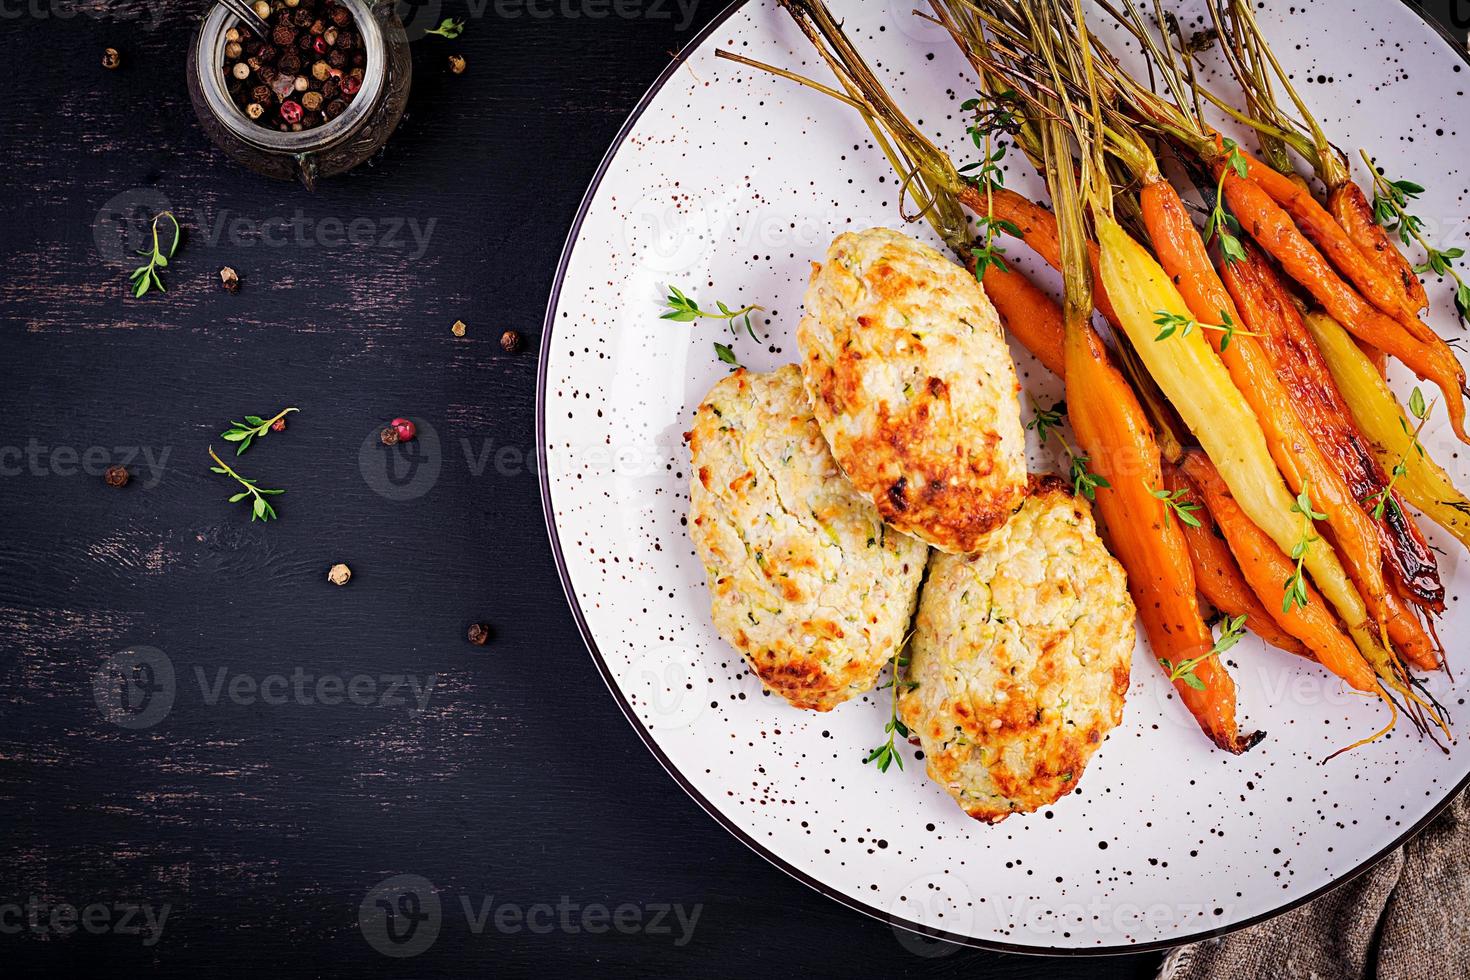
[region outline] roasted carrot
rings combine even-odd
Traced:
[[[1215,638],[1199,612],[1192,562],[1177,523],[1166,520],[1167,509],[1153,492],[1162,485],[1160,452],[1150,422],[1131,387],[1115,365],[1089,320],[1097,302],[1089,269],[1092,248],[1085,231],[1078,182],[1070,152],[1047,156],[1047,182],[1058,208],[1050,223],[1064,280],[1064,363],[1070,422],[1084,455],[1081,460],[1097,477],[1095,499],[1112,551],[1122,564],[1154,654],[1164,666],[1182,702],[1216,746],[1233,753],[1244,752],[1259,741],[1264,733],[1242,734],[1237,726],[1235,683],[1218,657],[1210,656]],[[1059,122],[1047,121],[1046,138],[1051,145],[1066,139]],[[1188,662],[1190,670],[1176,674]]]
[[[1373,510],[1371,503],[1387,486],[1386,472],[1379,464],[1369,440],[1365,438],[1326,361],[1280,278],[1255,244],[1245,242],[1245,259],[1220,266],[1222,277],[1243,316],[1257,336],[1301,412],[1301,416],[1314,440],[1367,514]],[[1392,576],[1417,602],[1433,610],[1443,609],[1444,593],[1433,554],[1414,525],[1392,508],[1374,520],[1382,553]]]
[[[1156,340],[1158,316],[1188,319],[1188,306],[1172,281],[1149,253],[1106,214],[1093,214],[1100,247],[1103,281],[1128,335],[1150,374],[1219,469],[1246,514],[1288,554],[1311,532],[1304,525],[1306,515],[1286,485],[1272,457],[1260,424],[1226,369],[1202,335],[1208,331],[1178,331],[1163,342]],[[1361,646],[1376,647],[1375,631],[1368,628],[1369,612],[1330,542],[1319,539],[1303,550],[1304,565]]]
[[[1284,651],[1311,659],[1316,659],[1298,639],[1281,628],[1250,586],[1208,510],[1202,508],[1191,513],[1198,525],[1180,521],[1194,570],[1197,588],[1215,607],[1228,616],[1245,616],[1245,626],[1270,644]],[[1200,495],[1174,465],[1166,464],[1163,469],[1165,485],[1171,493],[1182,494],[1181,500],[1198,502]]]
[[[1271,538],[1249,519],[1227,487],[1214,466],[1204,454],[1192,450],[1185,455],[1180,468],[1199,491],[1212,517],[1223,534],[1243,573],[1258,595],[1274,595],[1276,600],[1270,609],[1284,609],[1285,583],[1293,572],[1292,563]],[[1309,584],[1309,600],[1305,606],[1296,605],[1277,616],[1277,622],[1310,649],[1321,664],[1356,689],[1365,692],[1378,690],[1374,673],[1332,614],[1329,607]]]
[[[1260,424],[1272,457],[1293,493],[1309,492],[1315,506],[1326,515],[1344,562],[1377,622],[1386,620],[1385,595],[1388,590],[1382,571],[1382,557],[1375,528],[1346,484],[1317,447],[1261,343],[1248,333],[1201,328]],[[1140,196],[1142,217],[1161,267],[1170,276],[1197,322],[1219,326],[1226,323],[1253,330],[1250,322],[1244,322],[1216,271],[1183,202],[1170,183],[1155,174],[1146,178]]]
[[[1222,163],[1216,165],[1216,177],[1223,175],[1226,200],[1246,231],[1336,319],[1358,337],[1398,359],[1421,377],[1431,381],[1441,388],[1456,436],[1470,444],[1470,436],[1465,427],[1465,372],[1447,346],[1423,343],[1396,320],[1373,307],[1336,274],[1312,244],[1299,231],[1291,219],[1254,180],[1242,179]]]
[[[1414,448],[1413,427],[1385,382],[1374,371],[1339,325],[1326,316],[1310,315],[1306,321],[1336,384],[1381,465],[1390,471],[1401,463],[1405,471],[1395,486],[1400,494],[1460,541],[1466,548],[1470,548],[1470,500],[1455,486],[1448,473],[1426,452],[1421,453]],[[1404,509],[1395,496],[1394,505],[1385,507],[1385,516],[1401,517]]]
[[[1006,330],[1039,359],[1047,369],[1061,377],[1064,371],[1064,333],[1061,309],[1049,296],[1021,272],[1013,268],[1002,268],[993,262],[985,269],[982,282],[987,294],[996,308]]]
[[[1418,319],[1416,308],[1411,311],[1405,290],[1364,255],[1334,216],[1324,208],[1308,190],[1243,151],[1239,151],[1247,163],[1249,177],[1293,218],[1299,230],[1373,306],[1400,322],[1410,333],[1422,341],[1429,341],[1432,331]]]
[[[1328,207],[1360,253],[1400,290],[1403,301],[1410,310],[1421,311],[1428,307],[1427,293],[1413,266],[1398,248],[1388,233],[1376,220],[1371,206],[1361,188],[1349,179],[1330,189],[1328,195]]]
[[[1131,388],[1109,358],[1099,335],[1088,325],[1067,332],[1066,369],[1069,417],[1074,433],[1094,472],[1110,484],[1098,490],[1095,506],[1105,528],[1110,549],[1123,566],[1153,654],[1174,664],[1204,657],[1213,645],[1213,636],[1198,610],[1194,570],[1184,537],[1176,522],[1165,523],[1165,510],[1149,490],[1162,485],[1160,454],[1152,429]],[[1180,679],[1174,682],[1175,691],[1212,741],[1227,752],[1240,753],[1255,745],[1262,734],[1241,735],[1235,715],[1235,683],[1217,657],[1200,660],[1193,674],[1204,686],[1200,690]]]
[[[1062,256],[1056,217],[1050,210],[1009,189],[996,188],[991,191],[990,205],[996,221],[1006,221],[1019,230],[1021,239],[1049,265],[1060,271],[1062,267]],[[1095,242],[1088,242],[1088,253],[1095,287],[1093,298],[1096,308],[1111,323],[1117,323],[1116,314],[1106,292],[1101,286],[1098,261],[1098,248]],[[973,198],[961,193],[961,200],[972,210],[983,214],[986,199],[973,191]]]

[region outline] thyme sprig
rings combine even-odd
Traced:
[[[230,476],[245,489],[229,497],[228,503],[236,503],[251,497],[251,521],[259,520],[265,522],[277,517],[276,511],[265,497],[282,494],[285,490],[258,488],[256,480],[241,476],[218,456],[211,446],[209,450],[209,455],[217,465],[211,467],[211,471],[217,474]]]
[[[736,310],[721,301],[716,301],[717,312],[702,309],[696,300],[688,296],[676,286],[668,285],[669,294],[664,301],[666,311],[659,318],[677,322],[692,322],[703,317],[728,321],[733,333],[738,333],[738,321],[743,320],[743,324],[752,339],[759,343],[760,339],[753,329],[751,314],[765,309],[758,305],[748,305]]]
[[[1060,427],[1063,423],[1067,413],[1067,406],[1065,400],[1059,400],[1052,405],[1050,409],[1042,409],[1033,400],[1032,404],[1034,416],[1026,425],[1026,429],[1036,431],[1039,440],[1043,445],[1046,441],[1051,430]]]
[[[1221,324],[1211,324],[1164,310],[1156,310],[1154,324],[1161,327],[1159,334],[1155,337],[1155,341],[1162,341],[1178,333],[1181,338],[1187,336],[1197,327],[1203,330],[1214,330],[1222,332],[1220,347],[1222,351],[1228,349],[1230,343],[1237,334],[1244,336],[1258,336],[1254,333],[1239,329],[1228,311],[1220,310]]]
[[[155,215],[151,222],[152,243],[151,248],[139,249],[136,253],[148,258],[148,262],[134,269],[130,275],[134,297],[138,299],[153,289],[167,292],[158,271],[168,265],[181,241],[181,229],[175,216],[168,210]],[[172,231],[170,243],[166,250],[161,246],[159,222],[165,218],[172,224]]]
[[[1375,520],[1382,519],[1386,510],[1391,507],[1396,515],[1402,516],[1401,508],[1393,494],[1395,483],[1407,473],[1407,463],[1410,452],[1417,452],[1421,458],[1425,456],[1425,450],[1420,440],[1421,432],[1427,423],[1434,403],[1427,403],[1420,388],[1415,386],[1409,400],[1409,410],[1419,424],[1411,431],[1406,420],[1400,416],[1399,423],[1404,432],[1411,437],[1411,444],[1400,456],[1393,467],[1388,481],[1382,490],[1368,498],[1366,502],[1373,505],[1372,514]]]
[[[265,436],[274,424],[282,419],[289,413],[299,411],[297,407],[288,407],[268,420],[254,415],[246,415],[243,422],[231,421],[231,427],[220,434],[223,439],[237,444],[236,455],[242,455],[250,446],[255,438]]]
[[[437,27],[426,31],[426,35],[437,35],[451,40],[458,38],[464,29],[465,23],[463,19],[449,18],[444,18]]]
[[[1173,491],[1150,488],[1151,495],[1162,502],[1165,508],[1165,527],[1170,526],[1171,514],[1176,515],[1181,522],[1189,527],[1198,528],[1202,527],[1202,522],[1192,513],[1202,509],[1202,505],[1198,502],[1186,498],[1187,490],[1183,488]]]
[[[1222,170],[1216,189],[1214,206],[1207,221],[1204,231],[1204,238],[1207,243],[1213,236],[1218,238],[1222,254],[1228,265],[1247,259],[1238,237],[1241,231],[1238,220],[1224,208],[1224,185],[1228,174],[1232,172],[1241,179],[1247,178],[1249,173],[1248,164],[1237,143],[1226,137],[1223,144],[1227,153],[1225,166]]]
[[[1244,637],[1246,614],[1235,617],[1226,616],[1223,620],[1221,632],[1209,652],[1199,657],[1182,660],[1178,665],[1174,665],[1166,658],[1159,658],[1160,663],[1168,673],[1170,682],[1182,681],[1194,690],[1204,690],[1206,685],[1195,673],[1197,667],[1211,658],[1222,655],[1236,645]]]
[[[1000,165],[1008,147],[1007,143],[994,144],[993,137],[998,132],[1014,132],[1020,123],[1015,111],[1004,101],[1005,93],[1001,93],[992,109],[980,110],[980,99],[971,99],[962,104],[962,110],[976,115],[966,128],[976,147],[982,151],[982,160],[957,168],[962,179],[985,192],[987,212],[977,218],[976,223],[980,233],[976,243],[970,248],[976,264],[974,271],[977,279],[982,279],[992,265],[1005,273],[1010,271],[1004,259],[1005,249],[996,244],[997,232],[1004,232],[1019,238],[1022,232],[1012,221],[995,218],[993,212],[993,191],[1004,186],[1004,173]]]
[[[1423,186],[1408,180],[1388,180],[1363,149],[1360,153],[1370,170],[1374,183],[1373,213],[1376,221],[1388,231],[1397,235],[1405,246],[1419,245],[1426,252],[1426,263],[1414,266],[1414,271],[1420,275],[1432,272],[1438,275],[1451,277],[1455,282],[1454,304],[1462,323],[1470,323],[1470,287],[1453,266],[1454,261],[1464,256],[1464,249],[1457,247],[1441,250],[1430,245],[1423,235],[1424,221],[1407,210],[1409,203],[1426,191]]]
[[[889,681],[878,686],[877,690],[892,689],[890,718],[884,727],[887,740],[875,748],[863,759],[863,764],[874,762],[880,772],[885,773],[893,763],[897,762],[899,769],[903,770],[903,759],[895,740],[899,738],[908,739],[911,732],[899,716],[898,703],[900,685],[905,690],[912,690],[918,687],[918,683],[914,681],[900,680],[900,671],[910,665],[910,656],[901,652],[889,659],[892,672]],[[900,652],[907,647],[908,637],[900,644]]]
[[[1035,429],[1042,445],[1052,433],[1070,458],[1069,477],[1072,482],[1074,495],[1080,495],[1091,501],[1095,501],[1097,488],[1111,488],[1110,482],[1103,476],[1091,471],[1088,467],[1090,456],[1081,453],[1073,447],[1059,430],[1067,410],[1065,401],[1058,401],[1049,409],[1043,410],[1033,401],[1033,419],[1025,426],[1029,430]]]
[[[1303,530],[1289,556],[1295,561],[1295,568],[1284,584],[1283,613],[1288,613],[1297,607],[1305,608],[1310,601],[1304,574],[1304,560],[1312,544],[1322,540],[1314,532],[1314,521],[1326,520],[1328,515],[1314,511],[1307,487],[1304,486],[1291,508],[1291,512],[1301,514],[1303,518]]]

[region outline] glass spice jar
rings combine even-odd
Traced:
[[[227,92],[224,75],[226,32],[242,25],[236,16],[218,4],[207,13],[187,54],[187,82],[192,104],[207,136],[229,156],[256,173],[285,180],[299,179],[310,191],[319,179],[345,172],[367,160],[384,145],[402,117],[411,84],[412,66],[408,40],[392,0],[336,0],[353,16],[366,57],[361,88],[343,113],[316,127],[296,132],[283,132],[262,126],[245,114]]]

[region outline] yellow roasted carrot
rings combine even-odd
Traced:
[[[1346,331],[1331,318],[1321,313],[1310,313],[1304,318],[1350,411],[1385,471],[1390,474],[1401,462],[1404,470],[1392,487],[1470,550],[1470,500],[1456,488],[1448,473],[1427,452],[1421,453],[1414,448],[1414,430],[1418,423],[1408,419],[1386,383]]]

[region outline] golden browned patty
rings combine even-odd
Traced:
[[[984,534],[1005,522],[1025,491],[1026,473],[1016,374],[997,314],[974,277],[933,249],[897,232],[881,228],[838,236],[829,249],[825,263],[815,266],[798,331],[804,378],[816,416],[839,464],[890,524],[950,553],[972,552]]]
[[[767,687],[797,707],[824,711],[871,688],[886,661],[900,648],[914,608],[927,550],[922,542],[885,527],[872,503],[856,492],[837,467],[811,413],[796,365],[789,365],[765,376],[739,370],[717,383],[696,411],[693,428],[687,435],[692,457],[690,535],[707,572],[714,622],[721,635],[738,648]]]
[[[1034,478],[1032,490],[1013,519],[984,539],[977,553],[964,557],[933,552],[920,604],[906,678],[918,686],[902,691],[901,716],[923,747],[929,774],[973,817],[990,823],[1049,804],[1072,790],[1106,733],[1121,721],[1135,638],[1134,611],[1123,571],[1098,539],[1089,506],[1056,477]]]

